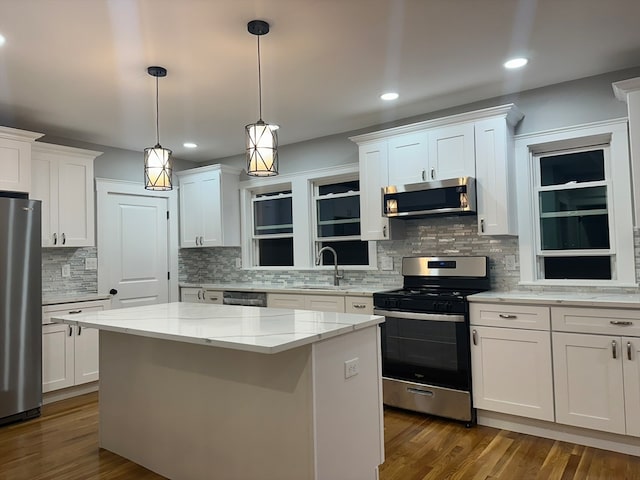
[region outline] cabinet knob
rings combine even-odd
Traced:
[[[72,325],[68,325],[68,336],[71,337],[73,333],[73,329]]]
[[[82,331],[82,327],[80,326],[78,326],[78,331],[77,335],[80,336]]]
[[[475,345],[477,345],[477,331],[474,329],[472,332],[472,337],[474,346]]]
[[[484,233],[485,231],[485,221],[483,217],[481,220],[480,218],[480,229],[481,233]]]
[[[422,171],[422,180],[425,181],[426,181],[426,171],[424,168]]]
[[[200,246],[203,246],[203,238],[201,235],[199,238],[200,242]]]
[[[66,243],[66,238],[65,233],[62,233],[61,237],[62,239],[62,244],[65,245]]]
[[[387,226],[383,226],[383,237],[385,237],[386,239],[387,235]]]
[[[431,168],[431,178],[432,180],[435,179],[435,168]]]
[[[631,342],[627,342],[627,354],[628,360],[632,361],[632,347]]]
[[[116,295],[118,292],[118,290],[113,288],[111,289],[110,289],[109,293],[112,295]]]
[[[53,245],[57,245],[57,234],[55,233],[53,233]]]
[[[612,353],[613,359],[617,359],[617,343],[614,339],[612,342]]]

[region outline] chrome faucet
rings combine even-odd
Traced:
[[[334,286],[339,286],[339,280],[344,278],[344,275],[338,270],[337,253],[332,247],[326,246],[320,249],[317,253],[315,264],[320,265],[322,258],[322,253],[325,251],[329,251],[333,254],[334,262]]]

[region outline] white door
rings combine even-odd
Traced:
[[[589,428],[621,434],[625,434],[625,413],[622,362],[621,337],[566,333],[552,333],[556,418],[557,423]]]
[[[152,197],[114,193],[109,193],[106,202],[107,216],[98,220],[103,226],[106,234],[100,238],[98,254],[106,259],[105,265],[108,273],[108,291],[113,294],[112,301],[112,308],[138,306],[168,302],[169,294],[168,217],[168,203],[166,198]]]

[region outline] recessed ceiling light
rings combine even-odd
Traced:
[[[504,67],[508,69],[515,69],[520,68],[524,66],[528,63],[528,59],[524,58],[514,58],[509,60],[504,63]]]
[[[186,148],[197,148],[197,144],[192,142],[186,142],[182,145]]]
[[[399,94],[395,92],[388,92],[381,95],[380,96],[381,99],[387,101],[389,101],[397,99],[399,96]]]
[[[1,33],[0,35],[0,46],[4,45],[6,41],[6,39]]]

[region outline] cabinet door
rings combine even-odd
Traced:
[[[204,289],[202,295],[204,303],[217,304],[223,304],[223,291],[215,290],[210,290]]]
[[[94,219],[93,163],[93,159],[60,158],[58,162],[58,186],[57,190],[58,200],[58,245],[72,247],[95,246]]]
[[[199,288],[184,287],[180,289],[180,293],[181,301],[184,302],[194,303],[198,303],[202,301],[202,290]]]
[[[476,408],[550,421],[554,421],[551,346],[550,332],[477,326],[471,326],[473,403]]]
[[[31,183],[31,162],[30,164],[31,147],[31,143],[8,139],[0,139],[0,190],[24,192],[29,192]]]
[[[182,248],[199,247],[203,236],[202,226],[203,212],[203,207],[200,201],[201,191],[201,185],[196,175],[180,177],[179,196],[180,204],[179,208],[180,214],[180,243]]]
[[[276,294],[269,293],[267,296],[267,306],[276,308],[299,309],[305,309],[305,296],[297,294]]]
[[[74,361],[74,346],[73,327],[62,324],[51,324],[42,326],[42,363],[43,393],[74,385],[75,370]]]
[[[335,312],[344,313],[345,307],[344,296],[318,295],[307,295],[305,299],[305,309],[310,310],[329,312]]]
[[[57,162],[48,155],[40,152],[34,152],[32,156],[32,177],[30,198],[42,201],[41,210],[41,224],[42,246],[47,247],[57,246],[58,232],[58,198],[57,194],[58,186],[58,173]]]
[[[206,247],[222,245],[222,229],[221,206],[221,196],[220,171],[212,171],[204,174],[200,181],[200,200],[202,207],[202,241],[200,245]]]
[[[467,123],[430,130],[428,135],[429,163],[428,180],[441,180],[452,178],[468,176],[475,177],[474,123]]]
[[[553,332],[553,354],[556,418],[557,423],[589,428],[621,434],[625,434],[625,411],[623,383],[621,338],[601,335],[559,333]]]
[[[397,186],[424,181],[428,179],[428,157],[429,153],[427,145],[427,133],[424,131],[411,133],[390,138],[388,142],[388,163],[389,177],[388,184]]]
[[[345,299],[345,312],[348,313],[373,314],[373,297],[363,296],[346,296]]]
[[[388,167],[387,144],[385,140],[360,146],[359,151],[360,191],[361,240],[382,240],[389,239],[389,219],[382,215],[382,188],[388,185]]]
[[[623,364],[626,422],[626,434],[640,437],[640,338],[622,337],[623,357]]]
[[[512,144],[506,118],[494,118],[477,122],[475,126],[476,187],[477,196],[478,232],[482,235],[516,235],[516,201],[514,191],[515,185]]]
[[[99,330],[91,328],[85,328],[77,326],[74,329],[74,355],[75,353],[74,362],[75,384],[77,385],[98,380],[99,376]]]

